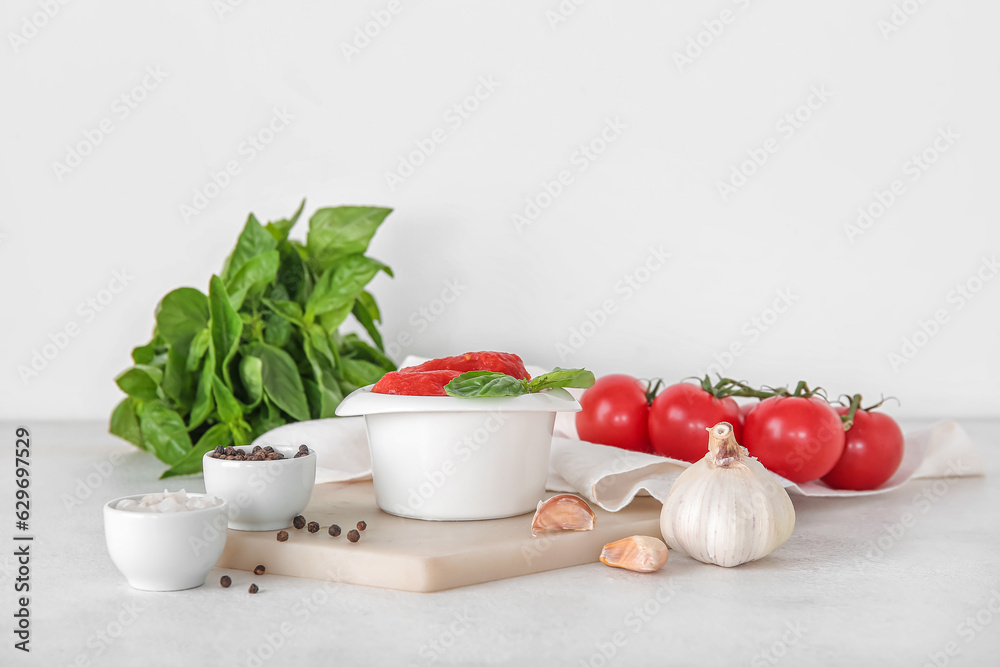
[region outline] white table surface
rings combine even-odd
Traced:
[[[204,490],[201,477],[156,481],[163,464],[108,434],[101,423],[28,423],[33,437],[32,653],[13,650],[13,456],[14,424],[0,424],[6,454],[3,465],[4,544],[0,558],[2,665],[213,665],[370,664],[690,665],[1000,665],[1000,486],[995,481],[1000,468],[1000,421],[963,421],[986,463],[986,478],[919,481],[886,495],[852,499],[794,499],[797,527],[788,543],[765,559],[730,570],[700,563],[673,552],[664,571],[645,576],[594,564],[438,593],[419,594],[285,577],[213,570],[204,587],[172,594],[133,591],[111,563],[104,544],[101,504],[114,497],[164,489]],[[78,505],[67,507],[65,499],[88,492],[88,475],[118,451],[113,472]],[[233,588],[223,590],[217,583],[223,572],[233,576]],[[252,578],[262,589],[255,597],[245,593]],[[899,523],[906,514],[914,516],[908,528]]]

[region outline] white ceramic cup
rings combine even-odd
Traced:
[[[579,411],[579,404],[567,391],[559,389],[537,394],[499,398],[471,398],[374,394],[367,386],[347,396],[337,409],[337,415],[364,415],[372,459],[373,477],[377,504],[385,513],[425,520],[480,520],[520,515],[534,510],[545,494],[554,421],[557,411]]]
[[[299,449],[293,446],[274,446],[274,450],[283,454],[286,458],[269,461],[235,461],[216,459],[207,455],[202,459],[206,492],[226,500],[229,508],[229,528],[244,531],[267,531],[291,527],[293,518],[304,511],[309,502],[315,481],[316,469],[316,454],[311,449],[305,457],[293,458]],[[250,447],[242,447],[249,453]]]
[[[227,509],[225,501],[212,508],[162,513],[119,510],[114,507],[125,498],[139,501],[146,493],[113,500],[104,505],[105,536],[109,553],[113,562],[133,588],[149,591],[172,591],[193,588],[203,584],[208,573],[221,556],[226,540]],[[205,497],[207,494],[188,494],[194,497]]]

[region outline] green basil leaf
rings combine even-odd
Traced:
[[[322,272],[334,266],[340,258],[365,252],[373,236],[380,225],[392,210],[388,208],[345,206],[319,209],[311,216],[306,246],[310,255]]]
[[[250,401],[249,408],[256,408],[262,399],[263,391],[262,362],[260,358],[247,355],[242,357],[239,368],[241,380]]]
[[[593,372],[583,369],[562,369],[557,367],[552,371],[533,378],[529,383],[529,390],[533,393],[541,391],[545,389],[558,387],[567,388],[588,388],[594,385],[595,379]]]
[[[188,426],[189,430],[193,430],[202,424],[214,410],[214,401],[212,391],[213,378],[215,377],[215,354],[211,339],[197,387],[195,400],[190,413]]]
[[[239,403],[233,394],[219,377],[213,375],[212,380],[212,391],[219,417],[224,422],[232,427],[242,421],[243,412]]]
[[[214,275],[211,279],[209,298],[211,317],[211,328],[212,342],[215,354],[216,371],[226,382],[227,386],[232,387],[229,377],[228,365],[234,356],[239,344],[243,326],[243,322],[237,311],[233,308],[221,279]]]
[[[148,364],[152,363],[156,353],[156,348],[164,343],[161,336],[157,332],[151,341],[145,345],[133,348],[131,355],[135,364]]]
[[[210,314],[208,299],[197,289],[185,287],[169,292],[161,301],[156,311],[157,332],[167,343],[186,347],[197,333],[208,325]]]
[[[380,351],[372,347],[359,339],[353,338],[349,335],[343,339],[342,345],[344,352],[355,357],[365,359],[379,366],[387,372],[397,370],[397,366],[390,358]]]
[[[342,368],[344,379],[358,386],[364,386],[378,382],[386,372],[382,367],[371,363],[367,361],[344,357],[342,360]]]
[[[290,219],[282,219],[277,221],[269,222],[266,227],[267,231],[279,242],[286,240],[290,231],[299,218],[304,208],[306,199],[303,199],[299,207]]]
[[[173,344],[168,351],[166,365],[163,372],[162,388],[164,393],[182,407],[185,414],[191,406],[195,397],[197,377],[187,371],[187,362],[186,349]]]
[[[191,342],[185,367],[185,370],[191,373],[196,371],[201,360],[207,352],[211,338],[210,330],[206,327],[197,333]]]
[[[292,325],[288,320],[273,313],[265,315],[264,341],[277,347],[283,348],[287,343],[292,333]]]
[[[342,399],[339,388],[331,389],[325,385],[319,384],[310,378],[304,378],[303,382],[313,418],[317,419],[326,418],[332,418],[336,416],[335,410]]]
[[[138,412],[139,420],[143,438],[150,449],[158,459],[172,465],[182,459],[193,448],[182,418],[178,413],[157,402],[144,402]]]
[[[383,339],[375,324],[375,320],[379,315],[377,306],[374,306],[374,314],[361,296],[365,296],[372,297],[368,292],[363,292],[355,301],[352,310],[355,317],[362,325],[380,351],[384,351]],[[370,303],[375,304],[372,298]]]
[[[141,403],[138,399],[131,397],[126,397],[115,409],[112,414],[109,426],[109,432],[145,450],[149,450],[142,436],[137,410]]]
[[[116,383],[129,396],[143,400],[156,400],[158,396],[157,390],[163,378],[163,374],[161,370],[155,367],[147,365],[137,365],[126,370],[116,378]]]
[[[247,354],[260,358],[262,362],[262,377],[265,394],[272,400],[275,405],[298,421],[310,420],[309,409],[300,375],[295,363],[291,356],[283,350],[264,343],[257,343],[247,347]]]
[[[272,300],[265,300],[264,304],[269,308],[282,317],[291,322],[302,325],[304,313],[301,306],[297,303],[292,301]]]
[[[275,251],[267,251],[248,259],[239,270],[226,281],[226,290],[233,308],[237,310],[241,307],[248,292],[252,290],[257,291],[275,280],[279,265],[279,253]]]
[[[446,393],[451,396],[462,397],[495,397],[518,396],[528,393],[527,382],[499,372],[483,371],[471,371],[460,375],[451,380],[445,387]]]
[[[274,238],[258,221],[252,213],[248,217],[246,224],[239,237],[235,248],[226,261],[221,276],[224,281],[228,281],[252,258],[262,253],[275,250],[277,246],[277,242]]]
[[[294,241],[284,241],[279,244],[280,263],[276,279],[276,286],[280,285],[286,291],[282,299],[292,299],[300,303],[304,303],[312,288],[312,283],[306,263]],[[273,295],[272,298],[279,298]]]
[[[333,268],[322,274],[306,304],[306,319],[311,320],[313,316],[333,311],[345,311],[344,318],[350,313],[356,299],[379,271],[388,270],[387,266],[378,261],[360,254],[347,256]],[[327,330],[334,330],[326,326]]]
[[[220,446],[225,447],[231,445],[233,441],[229,426],[222,423],[218,423],[209,428],[199,439],[191,451],[179,460],[170,468],[161,474],[160,479],[184,475],[198,474],[202,472],[203,460],[204,455]]]

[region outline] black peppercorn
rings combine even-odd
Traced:
[[[254,569],[254,574],[260,576],[258,575],[263,575],[265,572],[265,566],[262,564],[258,564]]]
[[[309,449],[307,445],[303,444],[299,446],[298,450],[299,452],[308,453]]]
[[[228,575],[223,575],[220,580],[220,585],[224,588],[230,587],[231,583],[231,579]]]
[[[306,524],[305,518],[301,515],[296,515],[293,520],[293,526],[297,529],[303,528]]]
[[[289,536],[286,530],[282,530],[277,532],[277,541],[284,542],[288,540]]]
[[[341,533],[341,529],[339,525],[333,524],[328,529],[329,534],[333,537],[338,537]]]
[[[308,531],[311,533],[315,533],[319,531],[320,527],[320,525],[316,522],[309,522],[308,527]]]
[[[256,594],[259,590],[258,586],[255,584],[251,584],[248,590],[249,594]]]
[[[367,524],[364,520],[357,522],[356,526],[359,531],[363,531],[367,529]]]
[[[356,530],[352,530],[347,533],[347,537],[350,542],[355,543],[360,540],[360,533]]]

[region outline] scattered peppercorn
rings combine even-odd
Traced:
[[[309,522],[308,527],[308,531],[311,533],[315,533],[319,531],[320,527],[319,523],[315,522]]]
[[[334,524],[329,527],[328,532],[333,537],[338,537],[341,533],[341,529],[339,525]]]
[[[289,536],[286,530],[282,530],[277,532],[277,541],[284,542],[288,540]]]
[[[301,515],[296,515],[293,520],[293,524],[296,529],[302,529],[306,524],[305,518]]]
[[[256,594],[259,590],[258,586],[255,584],[251,584],[248,590],[249,594]]]
[[[265,566],[262,564],[258,564],[254,569],[254,574],[260,576],[258,575],[263,575],[265,572]]]
[[[355,543],[360,540],[360,533],[356,530],[351,530],[347,533],[347,537],[350,542]]]
[[[367,524],[364,520],[357,522],[356,526],[359,531],[363,531],[367,529]]]
[[[224,588],[230,587],[231,583],[231,579],[228,575],[223,575],[220,580],[220,585]]]

